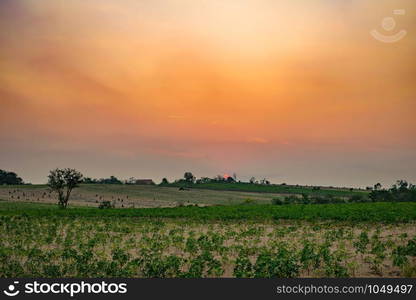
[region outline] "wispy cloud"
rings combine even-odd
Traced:
[[[247,141],[248,143],[263,144],[268,144],[269,142],[270,141],[264,138],[258,137],[251,137],[253,138],[248,138]]]

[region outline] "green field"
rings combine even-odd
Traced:
[[[57,207],[57,205],[45,204],[10,202],[0,201],[0,215],[52,216],[99,217],[121,217],[190,219],[195,220],[258,220],[262,221],[269,220],[289,219],[298,220],[327,220],[350,221],[389,222],[407,222],[416,220],[416,203],[412,202],[392,203],[361,203],[339,204],[283,205],[285,206],[263,205],[235,205],[200,207],[194,206],[188,206],[168,208],[114,209],[100,209],[89,207],[73,207],[65,210]]]
[[[416,229],[414,204],[400,203],[396,206],[387,203],[335,205],[290,205],[286,206],[258,205],[222,206],[201,208],[189,207],[142,209],[113,209],[103,210],[85,207],[75,207],[64,210],[52,205],[0,201],[0,277],[222,277],[401,277],[416,276]]]
[[[179,183],[162,184],[159,186],[174,187],[184,187],[192,189],[201,189],[225,191],[234,191],[258,193],[292,194],[296,194],[298,195],[303,194],[320,196],[325,195],[331,195],[335,197],[349,197],[353,195],[365,195],[369,193],[364,190],[345,188],[316,187],[311,187],[291,185],[280,185],[272,184],[266,185],[246,183],[241,182],[229,183],[213,182],[215,183],[199,183],[201,184],[179,182]]]
[[[44,186],[0,186],[0,277],[178,277],[182,278],[221,277],[416,277],[416,202],[378,202],[319,204],[300,204],[272,205],[272,199],[285,197],[289,194],[266,192],[199,189],[181,190],[176,187],[83,184],[74,191],[68,209],[62,209],[57,206],[56,196]],[[100,201],[111,201],[116,204],[116,208],[98,209]]]
[[[286,195],[275,193],[264,193],[197,189],[193,189],[182,191],[175,187],[148,186],[142,185],[93,184],[82,184],[80,187],[74,190],[71,196],[71,205],[78,205],[98,206],[98,202],[105,201],[114,201],[117,207],[171,207],[179,204],[220,205],[240,204],[248,200],[261,204],[270,204],[273,198],[282,198]],[[46,185],[23,185],[19,186],[0,186],[0,199],[12,201],[21,201],[45,203],[56,203],[56,195],[49,193]]]
[[[111,184],[82,184],[71,194],[71,203],[75,205],[98,206],[99,202],[106,201],[113,201],[116,207],[130,208],[135,207],[172,207],[180,205],[197,204],[202,206],[213,205],[234,205],[249,202],[259,204],[270,204],[273,199],[283,199],[289,195],[330,196],[341,199],[347,199],[355,195],[360,195],[366,199],[368,192],[359,190],[325,189],[315,190],[311,188],[291,186],[260,185],[240,183],[229,184],[225,183],[189,184],[186,190],[179,190],[184,184],[173,184],[157,186]],[[21,185],[17,186],[0,186],[0,199],[12,201],[20,201],[46,203],[56,203],[56,195],[50,193],[45,185]]]

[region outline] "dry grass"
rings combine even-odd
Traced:
[[[180,205],[198,204],[201,205],[226,204],[239,204],[249,199],[255,203],[269,204],[272,199],[283,195],[278,194],[224,191],[204,190],[193,189],[182,191],[174,187],[169,187],[130,185],[80,185],[82,186],[74,190],[71,196],[70,203],[74,205],[97,206],[102,201],[111,201],[115,203],[116,207],[170,207]],[[56,195],[50,192],[46,186],[41,186],[9,187],[4,186],[0,188],[0,199],[11,201],[19,201],[49,203],[57,203]]]

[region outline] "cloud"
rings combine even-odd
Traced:
[[[188,118],[186,116],[178,115],[169,115],[168,118],[171,119],[183,119]]]
[[[248,143],[263,144],[268,144],[269,142],[270,141],[264,138],[258,137],[253,137],[248,139],[247,140]]]

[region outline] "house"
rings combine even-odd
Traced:
[[[155,184],[152,179],[136,179],[135,182],[135,184],[140,185],[153,185]]]

